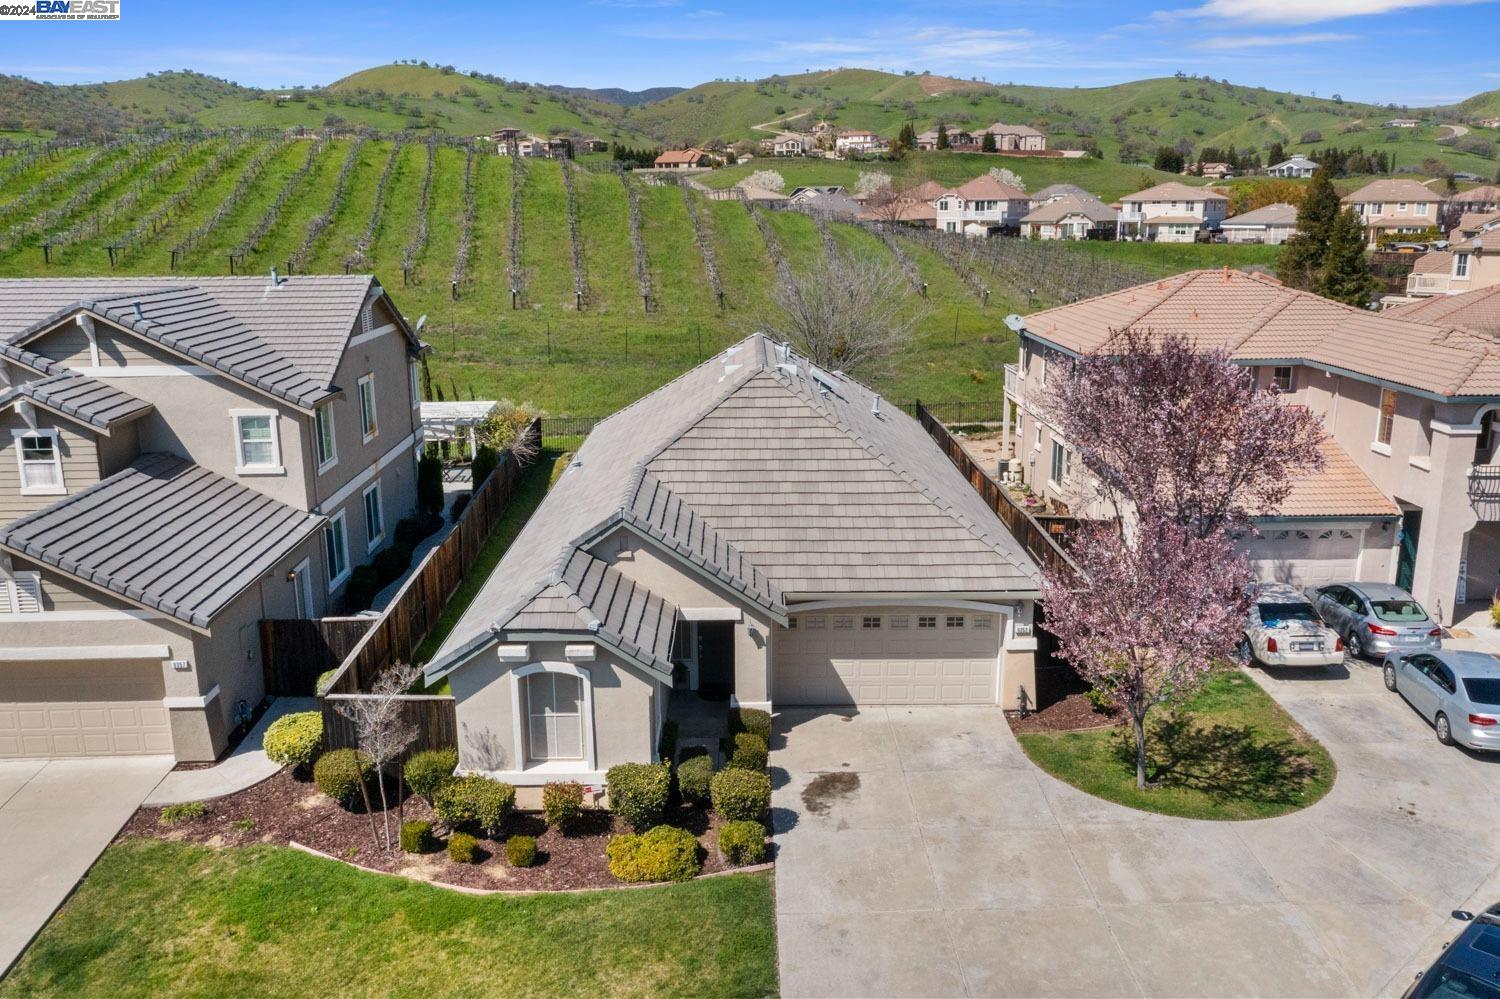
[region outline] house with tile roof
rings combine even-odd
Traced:
[[[1170,180],[1122,198],[1117,230],[1119,239],[1155,242],[1195,242],[1200,231],[1216,229],[1227,213],[1228,197],[1209,188],[1191,186]]]
[[[1298,207],[1287,203],[1274,203],[1222,220],[1221,231],[1227,243],[1257,243],[1269,245],[1280,245],[1296,232]]]
[[[264,618],[311,618],[337,613],[352,569],[395,542],[395,525],[416,509],[416,461],[420,445],[416,366],[423,347],[377,281],[369,275],[0,280],[0,636],[0,758],[170,754],[183,761],[215,759],[238,721],[265,696],[258,623]]]
[[[1408,277],[1406,292],[1407,299],[1416,299],[1438,295],[1456,295],[1500,285],[1500,213],[1479,214],[1471,213],[1464,215],[1450,235],[1448,245],[1443,249],[1429,251],[1419,258]]]
[[[1030,126],[1009,124],[1002,122],[997,122],[987,127],[973,132],[973,140],[982,144],[984,134],[994,135],[997,152],[1037,152],[1046,150],[1046,137],[1044,133]]]
[[[1375,180],[1342,198],[1341,202],[1354,210],[1364,224],[1368,246],[1376,247],[1382,235],[1422,233],[1439,225],[1439,208],[1445,199],[1417,181],[1403,178]]]
[[[425,669],[430,682],[447,677],[456,700],[461,769],[496,775],[534,796],[550,779],[598,783],[612,764],[653,761],[671,690],[690,689],[760,708],[806,705],[982,704],[1012,707],[1035,694],[1032,612],[1039,585],[1037,565],[916,421],[850,376],[823,370],[787,347],[756,333],[598,424]]]
[[[667,150],[661,153],[655,160],[653,166],[657,169],[707,169],[712,167],[714,163],[713,157],[705,151],[697,148],[691,148],[680,150]]]
[[[1041,203],[1022,218],[1020,224],[1022,237],[1043,240],[1114,239],[1118,212],[1091,195],[1066,194]]]
[[[1285,287],[1267,276],[1215,270],[1195,271],[1006,321],[1021,337],[1020,360],[1005,371],[1005,399],[1020,413],[1011,449],[1033,491],[1089,517],[1087,484],[1071,478],[1070,443],[1056,435],[1042,416],[1048,369],[1082,353],[1107,352],[1116,333],[1127,328],[1183,334],[1206,348],[1223,348],[1261,384],[1318,413],[1328,434],[1325,467],[1298,480],[1282,507],[1260,513],[1257,535],[1241,542],[1260,576],[1300,585],[1355,579],[1394,582],[1406,588],[1447,624],[1471,601],[1487,605],[1500,580],[1500,427],[1492,427],[1500,402],[1500,296],[1494,289],[1427,301],[1375,314]]]
[[[1024,192],[984,174],[954,188],[948,188],[932,200],[936,215],[936,226],[940,231],[978,237],[985,237],[1003,231],[1017,231],[1021,220],[1030,210],[1030,200]]]
[[[1293,178],[1304,179],[1311,178],[1318,168],[1318,164],[1305,156],[1298,154],[1278,163],[1268,167],[1265,172],[1269,176],[1285,178]]]

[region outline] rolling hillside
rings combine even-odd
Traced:
[[[788,212],[753,214],[739,201],[712,201],[674,186],[649,186],[608,169],[511,159],[450,142],[232,134],[78,147],[11,165],[0,200],[0,276],[52,276],[108,273],[183,274],[374,271],[410,318],[428,316],[422,335],[436,347],[429,369],[445,396],[506,396],[533,401],[556,414],[602,415],[656,387],[765,320],[778,277],[777,261],[804,267],[832,246],[883,257],[905,268],[920,321],[915,342],[885,370],[867,373],[889,399],[998,403],[1001,365],[1015,356],[1015,340],[1002,323],[1005,314],[1139,281],[1182,268],[1184,248],[1203,266],[1271,262],[1274,248],[1130,246],[1134,253],[1100,255],[1075,247],[1010,240],[972,241],[899,235],[886,242],[867,230],[833,223],[822,230],[808,217]],[[577,271],[569,211],[578,219]],[[714,268],[695,240],[695,215]],[[643,309],[642,281],[653,307]]]

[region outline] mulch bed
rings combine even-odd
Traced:
[[[1115,709],[1105,712],[1096,711],[1084,693],[1072,693],[1043,709],[1032,713],[1023,718],[1016,712],[1005,712],[1013,732],[1020,734],[1030,733],[1075,731],[1117,726],[1125,722],[1124,714]]]
[[[120,838],[141,837],[198,843],[216,847],[266,843],[284,846],[295,842],[372,869],[473,888],[515,890],[556,890],[613,887],[623,884],[609,872],[604,849],[611,836],[631,830],[604,810],[587,812],[577,831],[567,837],[546,826],[539,813],[519,812],[511,817],[505,834],[532,835],[538,840],[538,864],[522,870],[508,865],[503,838],[481,837],[482,862],[470,865],[450,862],[445,851],[446,831],[426,802],[412,794],[404,803],[404,820],[431,819],[440,847],[430,854],[416,855],[376,848],[362,804],[347,810],[319,792],[312,782],[297,779],[288,768],[273,777],[236,794],[206,802],[207,812],[202,818],[165,826],[160,823],[161,808],[141,807],[121,831]],[[728,869],[716,848],[719,818],[703,809],[682,807],[669,814],[664,822],[693,831],[702,846],[703,874]],[[393,798],[390,815],[393,841],[399,830]],[[376,798],[374,819],[378,826],[382,818]]]

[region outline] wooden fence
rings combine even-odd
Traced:
[[[424,558],[366,633],[344,657],[321,699],[326,747],[335,748],[355,745],[353,726],[337,709],[338,703],[359,699],[381,671],[395,662],[411,662],[422,641],[436,625],[445,606],[472,567],[509,504],[522,466],[509,451],[502,453],[495,469],[476,491],[451,533]],[[456,746],[457,728],[454,698],[442,695],[408,695],[403,698],[403,715],[419,727],[415,749]],[[540,445],[541,421],[534,421],[524,433]]]
[[[975,462],[957,439],[919,400],[915,405],[917,418],[943,451],[979,493],[1039,566],[1050,567],[1063,564],[1077,572],[1077,567],[1062,548],[1051,530],[1043,525]]]
[[[315,692],[317,678],[326,672],[338,668],[375,623],[374,617],[341,617],[317,619],[263,619],[260,624],[266,692],[274,696],[312,696]]]

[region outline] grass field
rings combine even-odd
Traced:
[[[507,897],[474,897],[392,876],[370,874],[284,848],[266,846],[216,849],[154,840],[128,840],[110,847],[0,986],[0,995],[190,995],[242,997],[308,994],[310,988],[329,995],[655,996],[660,995],[762,996],[776,993],[777,980],[770,875],[737,875],[637,890]]]
[[[1244,672],[1226,667],[1185,704],[1174,708],[1159,708],[1147,718],[1147,779],[1157,785],[1141,792],[1136,786],[1134,741],[1127,726],[1079,732],[1020,734],[1019,741],[1031,760],[1052,775],[1092,795],[1138,809],[1187,818],[1234,820],[1272,817],[1307,807],[1328,792],[1334,782],[1335,766],[1327,751]]]

